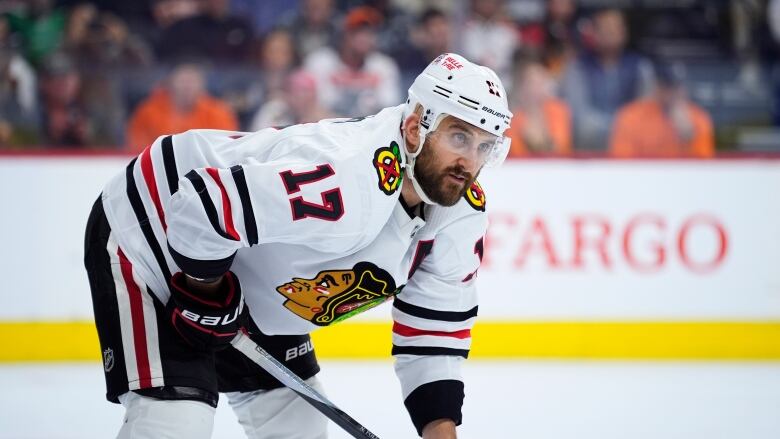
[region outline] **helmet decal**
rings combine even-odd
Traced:
[[[493,82],[486,80],[487,86],[488,84],[489,93],[498,97],[502,97],[497,86]]]
[[[394,141],[387,147],[382,147],[376,150],[372,163],[376,170],[378,178],[378,186],[381,191],[390,197],[400,186],[401,181],[403,177],[403,166],[401,163],[401,157],[399,145]]]

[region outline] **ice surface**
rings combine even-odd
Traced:
[[[464,425],[459,428],[459,438],[578,439],[700,439],[780,439],[780,363],[678,363],[513,361],[501,362],[467,361],[464,372],[467,381]],[[0,365],[0,439],[101,439],[114,437],[122,421],[123,407],[105,402],[102,372],[99,363]],[[345,362],[323,361],[321,377],[330,399],[383,439],[416,438],[402,403],[399,389],[390,361]],[[213,438],[244,438],[243,433],[224,399],[217,410]],[[349,438],[331,423],[330,438]]]

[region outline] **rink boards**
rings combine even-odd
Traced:
[[[595,160],[547,160],[513,161],[496,170],[486,170],[480,180],[485,191],[491,223],[478,280],[480,288],[480,320],[473,331],[472,358],[521,358],[780,359],[780,160],[741,159],[706,161],[669,160],[617,161]],[[4,155],[0,157],[0,195],[7,214],[0,216],[0,272],[5,286],[0,290],[0,361],[83,359],[97,359],[99,351],[91,322],[91,304],[82,262],[83,234],[87,214],[103,183],[127,164],[127,156],[45,155]],[[351,321],[314,333],[318,356],[325,358],[378,358],[390,356],[389,307],[383,307]]]

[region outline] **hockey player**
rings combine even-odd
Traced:
[[[425,438],[455,438],[465,392],[459,366],[470,350],[470,330],[478,313],[475,277],[481,258],[487,221],[484,194],[476,179],[482,168],[503,162],[510,144],[503,134],[511,119],[504,88],[494,72],[454,54],[441,54],[413,81],[406,103],[364,118],[336,119],[252,133],[194,130],[159,138],[107,184],[94,206],[87,225],[85,262],[91,285],[96,324],[103,354],[108,400],[125,405],[126,415],[119,438],[209,438],[219,392],[224,392],[249,438],[325,438],[326,419],[228,344],[240,328],[316,389],[318,366],[307,334],[392,298],[393,350],[405,404],[417,433]]]

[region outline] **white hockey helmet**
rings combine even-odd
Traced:
[[[506,157],[510,146],[510,139],[503,134],[510,125],[512,114],[509,109],[506,92],[500,80],[492,69],[472,63],[458,54],[444,53],[434,59],[414,81],[408,92],[408,98],[404,118],[413,113],[419,104],[422,108],[419,131],[419,145],[416,151],[410,153],[404,141],[404,146],[407,158],[407,176],[412,182],[417,192],[426,203],[434,204],[420,187],[414,175],[414,167],[417,156],[421,153],[427,135],[435,131],[442,119],[448,115],[455,117],[496,136],[496,140],[485,156],[483,166],[491,167],[500,165]]]

